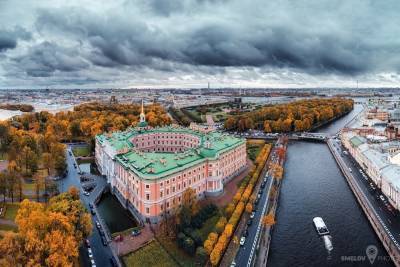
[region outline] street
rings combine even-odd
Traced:
[[[90,196],[84,196],[80,183],[80,176],[77,169],[74,166],[75,161],[74,157],[69,154],[70,146],[67,148],[66,157],[68,173],[66,177],[62,179],[57,181],[60,192],[64,192],[68,190],[69,187],[74,186],[79,189],[80,193],[80,198],[82,202],[90,212],[89,203],[93,203],[94,199],[98,192],[104,188],[106,184],[106,180],[100,176],[96,176],[95,180],[96,182],[96,186],[94,190],[90,193]],[[95,222],[97,218],[97,215],[92,215],[92,219],[93,227],[92,235],[88,237],[92,251],[94,260],[96,266],[105,267],[112,266],[110,262],[110,258],[113,257],[109,246],[105,246],[102,244],[102,240],[98,231],[95,226]],[[80,249],[83,261],[84,266],[91,266],[90,260],[89,260],[87,248],[83,244],[83,249]]]
[[[351,173],[360,188],[365,196],[368,200],[368,204],[373,208],[380,222],[384,228],[387,234],[392,240],[400,251],[400,223],[398,219],[399,212],[394,209],[390,212],[385,203],[378,197],[382,194],[379,188],[374,185],[375,189],[374,190],[369,184],[373,181],[366,176],[364,179],[363,173],[360,172],[361,167],[358,164],[352,157],[350,154],[346,155],[342,153],[343,149],[339,141],[333,141],[335,147],[344,162],[349,170],[351,169]]]
[[[236,266],[247,266],[247,267],[251,266],[256,257],[258,242],[262,233],[262,228],[264,227],[262,224],[262,219],[266,212],[270,204],[269,197],[269,193],[274,183],[274,180],[271,176],[270,170],[267,170],[265,177],[260,177],[260,179],[266,179],[265,188],[259,188],[259,193],[261,196],[258,205],[253,208],[257,207],[254,218],[252,220],[252,224],[247,226],[248,233],[244,245],[240,247],[235,259]],[[280,160],[278,156],[275,152],[275,148],[279,146],[281,142],[277,141],[274,147],[271,152],[270,159],[266,164],[272,163],[281,164]]]

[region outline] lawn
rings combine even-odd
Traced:
[[[15,226],[13,226],[5,224],[0,224],[0,233],[3,233],[8,231],[12,231],[17,232],[18,228]]]
[[[169,252],[170,255],[177,261],[179,261],[182,266],[189,267],[195,266],[195,258],[185,253],[182,249],[178,247],[176,240],[172,239],[163,235],[159,235],[161,236],[157,236],[161,244],[162,242],[162,247]]]
[[[73,153],[75,157],[85,157],[90,156],[90,151],[89,146],[78,146],[80,147],[76,147],[72,148]]]
[[[14,221],[15,218],[18,210],[19,208],[19,203],[6,203],[6,212],[4,218],[5,219]]]
[[[165,267],[176,267],[178,266],[163,248],[157,241],[151,241],[150,243],[136,251],[128,254],[122,257],[123,261],[127,267],[140,267],[144,266]]]
[[[7,158],[7,154],[5,153],[0,153],[0,160],[6,160]]]
[[[249,157],[252,161],[254,161],[265,143],[263,140],[249,140],[247,143],[247,153]]]

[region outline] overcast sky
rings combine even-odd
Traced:
[[[62,0],[12,1],[0,0],[0,88],[93,88],[162,87],[206,87],[208,82],[214,87],[355,87],[357,79],[361,87],[398,87],[400,79],[400,0],[375,1],[338,0],[259,0],[239,1],[219,0],[160,0],[104,1]]]

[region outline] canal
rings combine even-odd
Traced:
[[[276,218],[277,223],[273,229],[272,240],[269,253],[268,266],[393,266],[393,264],[388,260],[388,256],[345,180],[327,146],[323,144],[304,142],[292,142],[289,146],[287,160],[285,166],[285,175],[282,186]],[[312,222],[313,217],[322,217],[331,233],[333,246],[333,250],[329,253],[325,248],[323,240],[317,235]],[[334,122],[328,126],[320,129],[320,132],[335,133],[363,109],[360,105],[356,105],[354,110],[346,116]],[[371,265],[366,255],[366,249],[370,244],[378,248],[378,256],[373,265]]]

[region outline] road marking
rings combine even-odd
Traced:
[[[258,240],[258,236],[260,232],[261,228],[262,220],[262,216],[264,215],[268,202],[268,196],[266,196],[266,198],[263,209],[261,215],[257,230],[253,243],[249,258],[247,265],[247,267],[251,266],[252,259],[254,254],[256,244]],[[270,189],[272,185],[272,178],[268,181],[270,181],[270,183],[268,191],[270,191]]]

